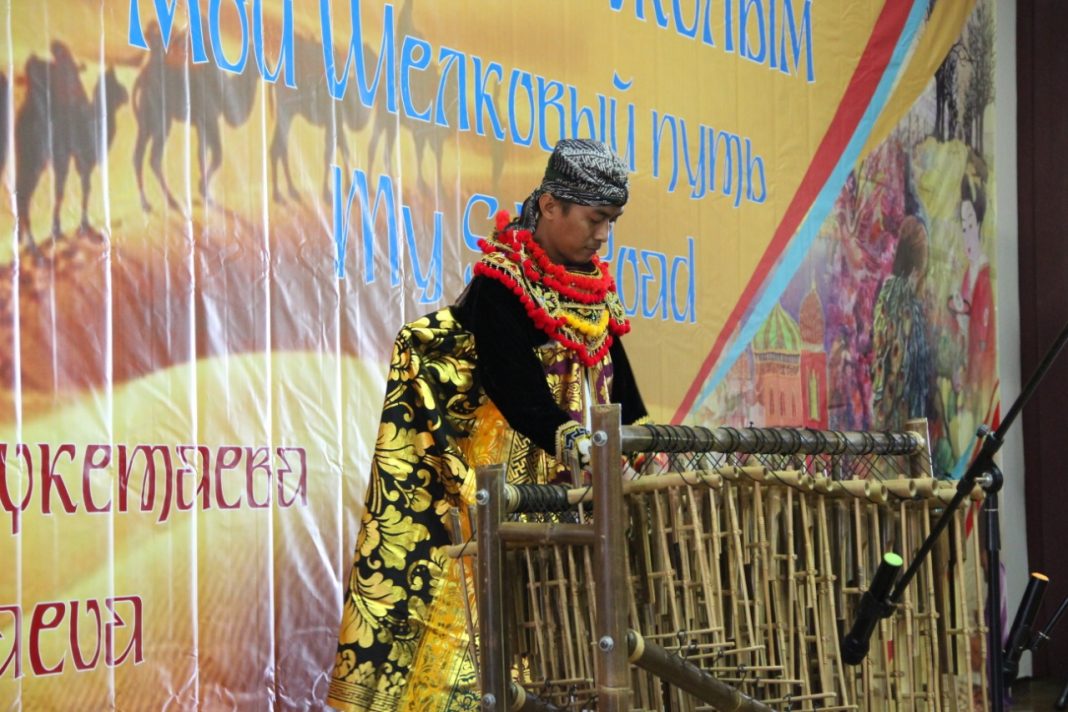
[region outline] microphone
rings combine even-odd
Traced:
[[[1033,653],[1038,651],[1045,642],[1049,641],[1053,630],[1068,609],[1068,595],[1061,602],[1053,616],[1042,630],[1036,634],[1030,645],[1030,649]]]
[[[889,616],[893,610],[893,605],[889,601],[889,594],[903,562],[900,556],[891,552],[884,555],[868,590],[864,593],[858,606],[852,628],[842,639],[842,659],[845,664],[858,665],[868,653],[871,636],[879,620]]]
[[[1019,661],[1023,652],[1029,649],[1032,641],[1033,627],[1036,616],[1049,581],[1045,575],[1032,572],[1010,631],[1007,644],[1004,650],[1002,672],[1004,683],[1009,686],[1016,680],[1019,670]],[[995,571],[990,575],[998,575]]]

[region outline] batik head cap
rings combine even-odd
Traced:
[[[549,159],[543,181],[524,202],[520,215],[517,221],[519,227],[534,230],[540,215],[539,198],[545,193],[576,204],[588,206],[609,205],[624,206],[628,199],[628,171],[625,163],[604,143],[589,139],[563,139],[557,143]]]

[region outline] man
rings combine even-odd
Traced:
[[[456,304],[404,326],[395,344],[355,558],[349,580],[328,703],[342,710],[464,710],[480,708],[461,582],[465,570],[443,553],[450,541],[445,519],[451,506],[464,512],[474,500],[474,467],[506,462],[509,482],[568,481],[571,472],[588,469],[590,441],[587,429],[590,405],[611,402],[622,403],[624,423],[641,421],[647,415],[619,338],[630,329],[612,279],[597,255],[628,199],[626,166],[603,143],[572,138],[556,144],[541,184],[527,199],[517,221],[500,214],[494,238],[482,242],[484,255],[474,268],[474,278]]]

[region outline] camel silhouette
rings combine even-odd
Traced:
[[[133,106],[137,129],[133,159],[142,208],[148,213],[152,208],[146,196],[143,181],[144,152],[149,151],[149,163],[158,180],[168,203],[173,209],[181,210],[168,185],[162,167],[162,155],[173,121],[189,122],[196,130],[199,138],[198,163],[200,171],[199,192],[206,204],[211,204],[210,185],[212,176],[221,165],[223,148],[219,123],[220,117],[233,127],[244,125],[251,113],[259,80],[258,73],[248,68],[240,76],[225,72],[212,64],[193,64],[190,60],[189,34],[180,31],[172,40],[169,49],[164,47],[159,25],[153,22],[146,33],[149,54],[135,81],[133,91]]]
[[[273,199],[277,203],[285,202],[278,187],[278,166],[280,162],[287,184],[290,198],[300,203],[300,196],[294,185],[290,170],[288,151],[289,132],[294,120],[299,116],[314,126],[323,128],[325,132],[323,193],[329,198],[329,172],[335,149],[339,150],[347,164],[350,156],[345,130],[359,131],[366,126],[371,114],[361,105],[355,91],[348,91],[342,101],[334,101],[328,90],[322,68],[322,42],[298,35],[295,38],[294,60],[297,68],[296,89],[276,84],[272,93],[276,116],[270,151],[272,174]],[[377,61],[373,50],[365,44],[364,49],[372,64]]]
[[[88,220],[88,206],[90,191],[90,182],[93,170],[104,158],[115,137],[117,128],[115,119],[118,108],[128,101],[130,95],[117,78],[114,69],[109,68],[98,81],[82,129],[84,140],[75,143],[72,150],[74,162],[82,184],[82,214],[80,226],[84,230],[92,229]]]
[[[91,102],[85,92],[79,74],[81,70],[66,45],[57,41],[51,44],[53,59],[51,63],[32,55],[27,61],[25,71],[27,86],[26,97],[15,118],[16,202],[20,240],[25,239],[31,250],[38,254],[30,223],[30,202],[42,175],[51,162],[54,175],[54,194],[52,236],[62,236],[60,218],[69,168],[72,160],[81,179],[82,193],[81,229],[89,229],[88,206],[93,168],[102,160],[115,135],[115,113],[129,99],[125,88],[118,82],[113,69],[108,69],[98,81]]]

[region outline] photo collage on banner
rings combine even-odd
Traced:
[[[603,253],[632,327],[626,347],[654,421],[709,425],[791,425],[848,430],[897,429],[914,416],[929,418],[937,474],[958,477],[976,427],[999,413],[995,319],[992,0],[674,2],[622,0],[469,3],[463,0],[0,1],[0,337],[0,569],[0,701],[14,710],[304,708],[323,706],[395,335],[403,324],[454,302],[500,209],[512,213],[540,180],[551,148],[560,138],[591,137],[608,142],[630,169],[630,200]]]

